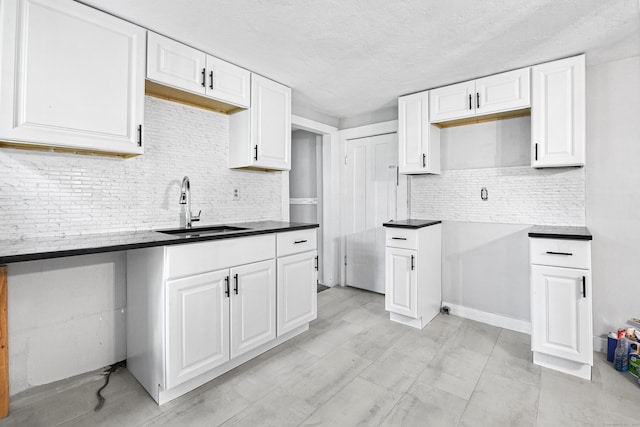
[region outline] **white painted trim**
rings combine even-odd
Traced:
[[[531,323],[523,320],[508,317],[493,313],[483,311],[446,302],[443,301],[441,305],[450,307],[450,314],[502,328],[524,333],[531,335]]]
[[[345,140],[366,137],[389,133],[393,133],[398,131],[398,120],[389,121],[347,129],[340,130],[340,137]]]
[[[290,198],[289,200],[289,204],[292,205],[317,205],[318,203],[318,199],[316,198]]]
[[[328,134],[339,131],[334,127],[299,116],[293,114],[291,117],[292,130],[304,130],[315,133],[324,134]]]
[[[292,130],[305,130],[322,136],[322,200],[320,204],[322,223],[322,250],[324,260],[321,261],[323,285],[332,286],[338,283],[339,267],[342,257],[339,245],[334,244],[341,239],[340,197],[341,175],[341,170],[339,166],[340,150],[338,129],[334,127],[299,116],[291,115]],[[287,222],[289,209],[289,182],[288,174],[283,177],[283,190],[282,211],[287,213]]]

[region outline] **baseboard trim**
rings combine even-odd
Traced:
[[[446,302],[441,305],[450,307],[450,314],[498,327],[528,334],[531,335],[531,323],[523,320],[511,318],[497,314],[483,311]]]

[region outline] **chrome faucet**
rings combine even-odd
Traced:
[[[189,229],[192,228],[192,222],[196,222],[200,220],[201,210],[196,216],[192,215],[191,210],[191,199],[190,182],[188,176],[184,176],[181,186],[181,193],[179,201],[180,204],[185,205],[184,212],[185,224],[185,228]]]

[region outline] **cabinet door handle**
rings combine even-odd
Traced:
[[[254,150],[254,160],[258,161],[258,145],[255,145]]]
[[[583,298],[586,298],[586,278],[584,275],[582,278],[582,288]]]
[[[138,127],[138,146],[141,147],[142,147],[142,125],[141,123]]]
[[[414,262],[414,255],[411,255],[411,270],[414,270],[415,267]]]
[[[473,109],[472,108],[472,96],[473,95],[469,94],[469,110]]]
[[[203,68],[202,71],[202,87],[206,87],[206,68]]]
[[[238,274],[235,274],[234,277],[234,291],[237,296],[238,294]]]
[[[546,253],[548,254],[555,255],[559,255],[570,256],[574,255],[572,253],[564,252],[547,251]]]
[[[317,272],[319,269],[319,259],[317,255],[315,258],[315,268]]]
[[[538,159],[538,143],[535,143],[535,153],[534,158],[536,162]]]
[[[399,237],[392,237],[393,240],[407,240],[407,238]]]
[[[230,291],[229,276],[226,276],[225,279],[225,293],[226,297],[230,297]]]
[[[209,74],[210,80],[210,86],[209,84],[210,89],[211,89],[215,88],[213,86],[213,72],[212,70]]]
[[[480,108],[480,103],[479,98],[480,100],[480,95],[478,91],[476,94],[477,104],[477,108]]]
[[[426,154],[423,153],[422,158],[423,168],[427,167],[426,166]]]
[[[298,244],[307,242],[307,240],[297,240],[299,241],[294,241],[294,244]]]

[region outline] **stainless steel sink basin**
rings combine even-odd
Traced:
[[[223,225],[217,225],[219,226],[202,227],[187,229],[184,228],[167,230],[157,230],[157,232],[188,238],[203,237],[222,233],[238,231],[247,230],[247,228]]]

